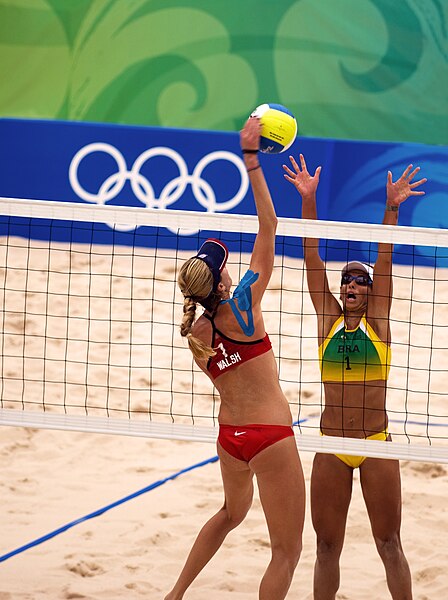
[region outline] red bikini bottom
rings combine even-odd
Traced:
[[[225,425],[219,425],[219,433],[218,440],[223,449],[236,458],[243,461],[248,462],[255,456],[264,449],[287,437],[294,436],[293,426],[262,424],[253,424],[241,426]]]

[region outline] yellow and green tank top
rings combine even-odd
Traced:
[[[391,352],[390,347],[379,338],[363,316],[357,328],[353,330],[345,329],[344,315],[341,315],[333,325],[327,337],[319,347],[319,358],[322,382],[354,382],[380,380],[387,380],[390,369]]]

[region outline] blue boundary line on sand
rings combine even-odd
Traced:
[[[417,425],[428,427],[448,427],[448,423],[439,423],[419,421],[407,420],[389,419],[389,422],[398,423]]]
[[[52,538],[85,521],[101,515],[113,508],[121,504],[137,497],[162,485],[169,481],[173,480],[185,473],[208,464],[218,461],[218,456],[213,457],[183,469],[174,474],[153,483],[123,498],[95,511],[90,513],[63,526],[16,549],[0,556],[0,562],[3,562],[12,557],[44,542]]]

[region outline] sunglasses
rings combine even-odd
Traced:
[[[367,286],[372,284],[372,281],[368,275],[352,275],[348,273],[344,273],[341,278],[341,285],[346,285],[354,281],[357,285],[362,286]]]

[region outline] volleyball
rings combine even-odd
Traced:
[[[292,112],[282,105],[278,104],[266,104],[259,105],[251,114],[251,116],[259,117],[262,127],[260,143],[260,151],[269,154],[274,154],[284,152],[294,143],[297,133],[297,122]]]

